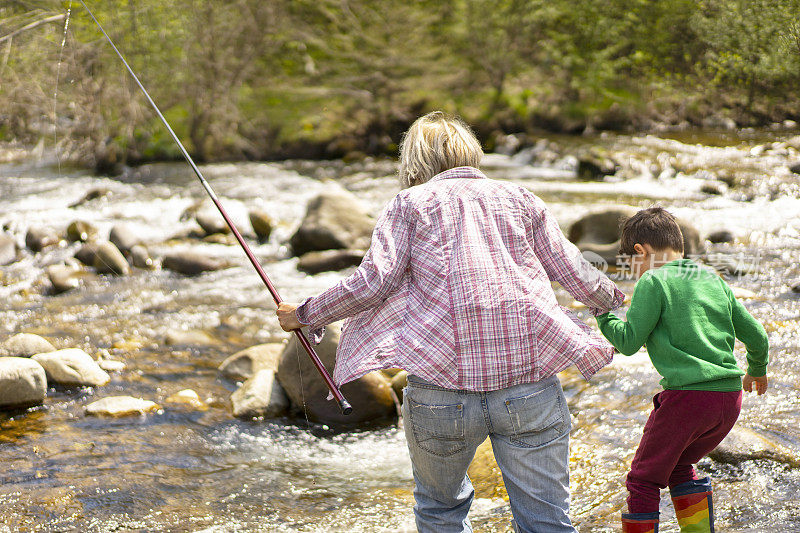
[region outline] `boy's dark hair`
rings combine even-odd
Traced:
[[[621,232],[620,255],[632,256],[636,254],[634,244],[648,244],[655,250],[665,250],[669,249],[684,253],[684,244],[682,232],[674,216],[660,206],[641,210],[629,218],[623,223]]]

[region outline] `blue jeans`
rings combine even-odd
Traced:
[[[575,532],[568,515],[569,503],[568,443],[571,421],[560,383],[555,376],[536,382],[488,392],[475,392],[442,388],[415,376],[409,376],[403,402],[403,416],[415,483],[415,517],[419,533],[472,532],[467,515],[474,496],[473,487],[466,473],[477,447],[489,436],[495,457],[502,472],[517,531],[543,533]]]

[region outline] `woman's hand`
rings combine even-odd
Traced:
[[[281,328],[285,331],[290,332],[294,330],[302,328],[304,325],[297,318],[296,308],[300,305],[298,304],[282,302],[278,306],[276,313],[280,323]]]

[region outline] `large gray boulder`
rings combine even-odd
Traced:
[[[334,425],[353,425],[366,422],[397,419],[397,403],[389,382],[381,372],[372,372],[354,381],[344,385],[341,390],[353,407],[353,412],[349,415],[342,415],[335,400],[327,400],[328,389],[324,381],[295,336],[294,335],[284,349],[278,369],[277,377],[296,410],[303,410],[304,403],[309,420]],[[321,343],[314,348],[325,368],[332,374],[340,335],[339,325],[330,325]]]
[[[111,230],[109,236],[109,241],[114,244],[123,255],[127,256],[131,254],[132,248],[140,243],[139,239],[129,226],[123,225],[115,225]]]
[[[28,358],[12,357],[0,357],[0,408],[19,408],[42,404],[45,398],[47,386],[45,370],[36,362]]]
[[[267,369],[259,370],[253,377],[246,381],[231,396],[233,415],[239,418],[254,418],[258,417],[271,418],[287,415],[290,405],[287,396],[275,378],[275,371]]]
[[[26,245],[31,251],[36,252],[40,251],[46,247],[59,243],[59,238],[55,231],[51,229],[36,227],[30,227],[26,234],[25,241]]]
[[[87,415],[96,416],[122,417],[129,416],[140,416],[160,409],[159,405],[151,401],[146,400],[129,396],[115,396],[104,398],[91,403],[84,407],[84,411]]]
[[[105,241],[98,244],[95,255],[93,265],[97,272],[102,274],[125,275],[130,274],[130,267],[127,261],[121,252],[113,243]]]
[[[49,381],[68,386],[101,386],[107,384],[111,379],[108,373],[104,371],[90,355],[79,349],[66,349],[34,355],[32,359],[38,363],[45,369]]]
[[[605,209],[587,214],[573,223],[568,232],[568,238],[584,253],[589,252],[598,256],[612,266],[616,263],[620,245],[621,227],[625,220],[637,212],[636,208],[625,206],[618,206]],[[699,233],[691,224],[678,218],[678,223],[683,234],[684,242],[684,255],[689,256],[701,253],[703,248]]]
[[[16,261],[17,255],[17,250],[15,240],[9,235],[4,233],[0,233],[0,265],[6,265]]]
[[[299,256],[311,251],[335,249],[368,249],[375,222],[369,215],[355,196],[344,191],[322,193],[309,202],[306,215],[290,241],[294,255]]]
[[[220,372],[226,377],[236,381],[242,381],[250,378],[259,371],[264,369],[277,371],[285,345],[282,343],[267,343],[253,346],[235,353],[224,360],[219,367]]]
[[[227,262],[223,260],[205,256],[191,252],[177,252],[166,256],[162,264],[163,268],[189,276],[194,276],[209,271],[214,271],[226,268],[230,266]]]
[[[19,333],[5,340],[0,346],[0,356],[25,357],[30,357],[36,354],[41,353],[53,352],[57,349],[48,341],[42,337],[34,334],[23,333]]]

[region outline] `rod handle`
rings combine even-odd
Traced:
[[[341,400],[338,400],[339,407],[343,415],[350,415],[353,409],[352,407],[347,400],[343,397],[342,396]]]

